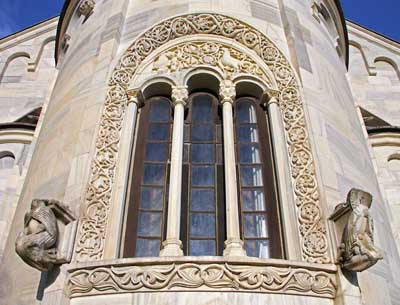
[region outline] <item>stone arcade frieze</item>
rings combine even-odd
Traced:
[[[279,92],[279,103],[282,113],[286,134],[294,193],[296,201],[298,228],[303,260],[308,262],[325,263],[331,262],[328,246],[326,223],[322,213],[314,163],[305,120],[303,105],[294,71],[279,49],[267,38],[257,30],[234,18],[216,14],[190,14],[169,19],[154,26],[138,38],[126,51],[112,74],[101,120],[87,193],[78,231],[76,247],[76,261],[103,260],[104,250],[114,182],[123,120],[128,101],[127,91],[131,81],[141,63],[153,52],[166,43],[185,36],[203,34],[227,38],[258,55],[272,73]],[[227,62],[236,55],[224,52]],[[236,60],[230,62],[234,68]]]

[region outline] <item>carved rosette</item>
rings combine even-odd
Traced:
[[[331,261],[328,251],[328,243],[326,231],[326,224],[319,203],[319,195],[314,164],[304,116],[304,110],[294,72],[286,59],[273,43],[257,30],[240,21],[230,17],[216,14],[192,14],[172,18],[154,26],[136,40],[122,57],[111,77],[103,114],[101,120],[94,161],[93,161],[84,212],[81,218],[75,256],[78,261],[99,260],[103,258],[104,245],[111,200],[111,192],[114,181],[122,121],[127,101],[127,88],[140,63],[151,53],[164,44],[178,38],[189,35],[202,34],[221,36],[231,39],[253,51],[260,57],[272,72],[280,92],[279,103],[282,110],[291,165],[291,171],[296,200],[299,230],[299,236],[301,240],[303,259],[308,262],[327,263]]]
[[[315,296],[333,299],[336,294],[337,286],[334,274],[323,271],[316,271],[303,268],[260,266],[241,265],[220,262],[212,264],[184,263],[176,263],[148,266],[133,265],[120,267],[104,266],[91,269],[80,269],[72,271],[69,275],[66,286],[66,292],[71,297],[87,296],[108,293],[126,293],[150,291],[188,291],[193,290],[220,291],[241,291],[248,292],[255,291],[259,293],[278,293]]]

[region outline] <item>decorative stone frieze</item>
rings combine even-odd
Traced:
[[[293,294],[311,296],[317,296],[323,298],[335,298],[337,287],[336,278],[333,270],[318,270],[308,265],[301,266],[277,265],[269,265],[265,262],[261,263],[221,261],[209,262],[199,258],[196,262],[178,259],[174,262],[161,260],[147,265],[142,262],[138,264],[130,263],[111,265],[104,265],[71,270],[66,284],[66,292],[71,298],[101,294],[161,291],[224,291]]]
[[[257,30],[234,18],[216,14],[202,14],[185,15],[171,18],[154,26],[134,41],[122,57],[111,77],[104,110],[101,118],[95,153],[85,204],[81,217],[76,248],[76,257],[77,261],[99,260],[103,258],[107,224],[111,202],[111,194],[113,189],[121,128],[127,101],[126,91],[140,64],[153,52],[163,45],[181,37],[199,34],[203,34],[228,38],[259,56],[272,73],[279,93],[279,103],[283,116],[289,154],[293,187],[296,201],[299,235],[304,260],[310,262],[327,263],[331,261],[328,249],[328,242],[326,230],[326,224],[319,202],[320,198],[311,148],[306,127],[303,105],[300,96],[295,74],[289,63],[281,52],[270,40]],[[232,58],[234,53],[229,53]]]
[[[66,263],[70,261],[72,252],[65,248],[65,242],[68,244],[67,248],[71,248],[72,243],[67,240],[76,234],[70,230],[65,230],[69,233],[64,235],[65,231],[61,233],[59,229],[60,225],[63,224],[68,227],[76,219],[68,208],[58,201],[54,200],[33,199],[30,211],[25,214],[24,221],[24,231],[19,234],[16,240],[15,249],[18,255],[30,266],[41,271],[48,271],[54,265]],[[65,240],[60,237],[65,237]]]
[[[343,268],[352,271],[360,272],[365,270],[376,264],[379,260],[383,259],[381,250],[375,246],[373,237],[374,231],[373,219],[369,212],[372,202],[372,195],[367,192],[352,188],[348,194],[346,203],[339,204],[335,209],[333,215],[329,218],[335,221],[347,216],[347,220],[343,232],[342,239],[339,251],[339,261]]]

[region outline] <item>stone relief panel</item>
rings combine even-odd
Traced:
[[[198,66],[210,66],[217,67],[223,72],[226,79],[233,79],[234,75],[239,74],[246,74],[256,76],[262,79],[268,87],[274,87],[273,80],[271,80],[257,64],[246,54],[237,50],[230,46],[214,42],[192,42],[179,45],[169,49],[158,57],[154,63],[152,71],[157,72],[172,73],[181,70],[192,68]]]
[[[154,26],[136,40],[125,53],[115,69],[109,82],[109,88],[102,116],[85,204],[80,221],[76,247],[76,261],[102,260],[103,256],[107,224],[111,202],[111,194],[114,182],[121,128],[128,99],[126,91],[137,69],[144,59],[159,47],[177,38],[191,35],[202,34],[225,37],[235,41],[258,55],[273,74],[279,93],[279,100],[286,132],[291,169],[293,188],[295,193],[299,232],[302,248],[303,259],[308,262],[327,263],[331,261],[328,249],[328,241],[325,222],[319,202],[319,194],[314,164],[304,114],[303,106],[294,72],[289,63],[272,42],[257,30],[242,22],[233,18],[216,14],[192,14],[172,18]],[[232,67],[239,66],[235,53],[228,53],[224,51],[225,57]],[[157,68],[171,68],[173,62],[164,57],[164,64],[159,62]]]
[[[194,290],[219,291],[243,291],[265,293],[279,293],[316,296],[326,298],[335,298],[337,285],[334,273],[303,268],[299,268],[263,266],[253,266],[244,264],[222,263],[193,263],[177,262],[166,264],[155,264],[151,266],[136,265],[115,267],[111,266],[105,266],[89,269],[72,271],[67,281],[66,292],[70,297],[86,296],[109,293],[122,293],[146,291],[186,291]]]

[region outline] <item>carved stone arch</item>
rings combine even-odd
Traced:
[[[208,35],[212,37],[224,37],[234,41],[256,54],[272,72],[279,91],[278,98],[283,117],[289,154],[293,188],[295,194],[299,236],[301,243],[303,260],[308,262],[327,263],[331,262],[326,229],[326,221],[322,213],[314,163],[298,84],[294,70],[288,61],[274,43],[256,29],[237,19],[219,14],[198,13],[173,17],[157,24],[138,37],[123,55],[112,74],[101,120],[87,193],[79,226],[76,247],[76,261],[100,260],[104,258],[104,246],[107,233],[106,231],[110,208],[117,161],[121,128],[128,100],[127,91],[132,79],[142,62],[157,49],[169,42],[182,37],[192,37],[196,35]]]
[[[21,51],[22,52],[17,52],[9,56],[6,61],[0,73],[0,82],[1,82],[11,62],[18,58],[25,58],[30,59],[31,57],[29,53]]]

